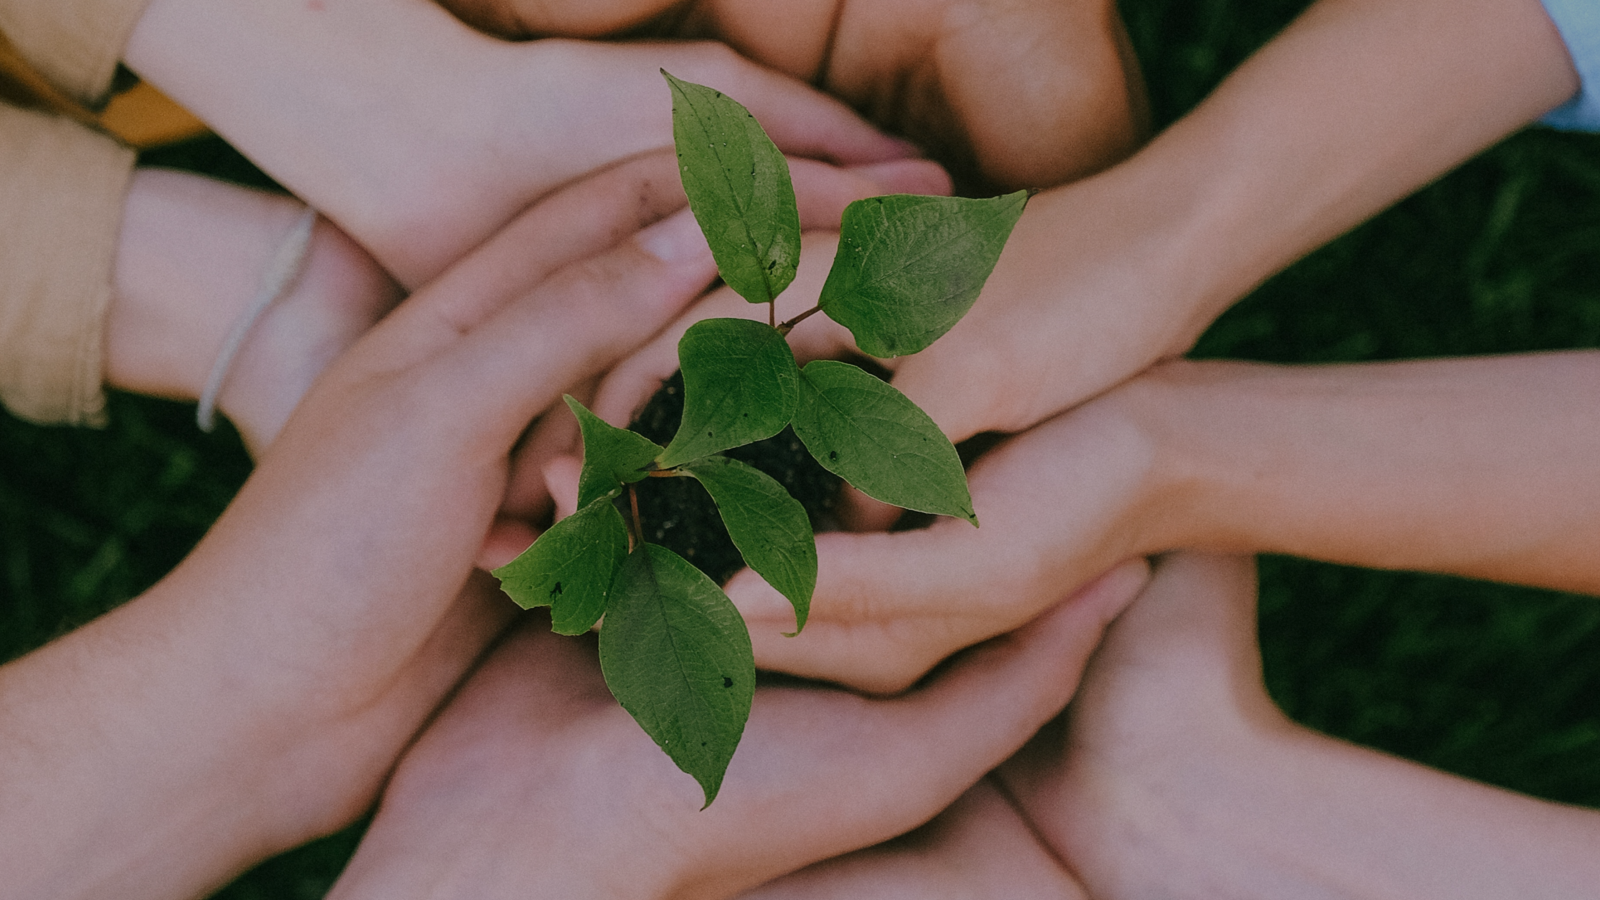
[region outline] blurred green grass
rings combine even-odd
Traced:
[[[1600,605],[1593,599],[1432,576],[1367,571],[1282,558],[1262,560],[1261,632],[1270,688],[1290,714],[1313,727],[1455,772],[1554,800],[1600,807]],[[1600,138],[1532,129],[1511,139],[1273,279],[1217,322],[1195,353],[1283,362],[1326,362],[1600,346]],[[121,395],[112,397],[112,426],[102,432],[35,427],[0,414],[0,660],[14,657],[134,596],[163,575],[192,547],[248,474],[249,463],[233,434],[199,435],[190,406]],[[1307,5],[1297,0],[1123,0],[1124,13],[1149,80],[1157,124],[1167,124],[1199,101],[1226,73]],[[354,843],[354,830],[264,864],[218,895],[231,900],[320,898]],[[265,180],[232,151],[215,141],[170,149],[148,159],[260,185]]]

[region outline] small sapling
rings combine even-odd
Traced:
[[[794,278],[800,254],[800,224],[786,160],[746,109],[720,92],[663,74],[671,89],[675,141],[684,188],[725,283],[749,302],[769,305],[767,320],[710,319],[691,326],[678,344],[685,406],[680,427],[665,447],[599,419],[569,396],[585,444],[577,512],[556,523],[517,559],[494,572],[521,607],[549,606],[555,631],[577,635],[600,623],[600,659],[605,679],[616,698],[677,765],[700,782],[707,806],[714,800],[747,720],[756,682],[751,644],[741,616],[718,585],[672,551],[647,542],[623,499],[645,478],[692,478],[707,490],[744,562],[791,602],[798,633],[804,627],[817,572],[815,541],[806,511],[776,480],[723,452],[771,437],[790,425],[816,462],[868,495],[906,509],[977,521],[958,453],[927,415],[888,383],[854,365],[825,359],[798,365],[786,338],[791,330],[818,311],[849,329],[863,353],[886,358],[918,352],[949,330],[974,303],[1026,202],[1025,191],[988,199],[898,195],[857,200],[842,215],[839,249],[816,306],[780,323],[775,301]]]

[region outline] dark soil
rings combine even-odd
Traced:
[[[680,554],[720,585],[744,566],[707,491],[693,478],[650,478],[635,484],[644,538]],[[833,513],[842,480],[816,463],[790,427],[771,438],[725,452],[726,456],[751,465],[777,480],[805,507],[817,532],[833,529]],[[679,428],[683,406],[683,386],[681,372],[669,377],[628,427],[664,446]],[[627,493],[618,500],[624,515],[629,516]]]

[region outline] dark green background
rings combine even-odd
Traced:
[[[1465,775],[1556,800],[1600,806],[1600,606],[1595,600],[1438,577],[1384,573],[1277,558],[1262,561],[1262,636],[1271,690],[1292,716],[1319,729]],[[1534,129],[1518,135],[1266,284],[1217,323],[1201,342],[1198,354],[1288,362],[1383,359],[1597,346],[1600,334],[1600,138]],[[248,473],[249,463],[232,434],[197,434],[191,406],[115,395],[110,428],[100,431],[32,427],[0,414],[0,660],[23,653],[145,589],[185,555]],[[1198,102],[1229,70],[1306,6],[1297,0],[1124,0],[1123,7],[1149,81],[1158,125],[1168,123]],[[223,898],[319,898],[354,842],[353,831],[265,864],[222,893]],[[150,159],[247,181],[260,177],[226,148],[212,142],[168,150]]]

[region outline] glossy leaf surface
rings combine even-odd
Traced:
[[[804,627],[817,577],[817,553],[811,523],[803,505],[772,477],[747,464],[721,456],[712,456],[683,466],[683,471],[703,484],[716,505],[733,542],[748,565],[791,602],[796,612],[796,634]]]
[[[944,334],[966,314],[982,289],[1026,203],[1027,193],[1019,192],[988,199],[902,195],[869,198],[852,203],[844,212],[839,248],[818,303],[830,318],[849,329],[863,353],[886,358],[919,352]]]
[[[784,336],[764,323],[741,319],[711,319],[694,324],[679,342],[679,358],[684,380],[684,413],[679,430],[657,461],[659,467],[666,468],[776,435],[788,423],[799,397],[799,368]]]
[[[600,660],[605,680],[618,701],[676,764],[700,783],[708,806],[715,798],[747,721],[753,696],[755,675],[750,639],[742,618],[723,592],[701,572],[677,555],[656,545],[646,544],[630,555],[619,574],[600,634]]]
[[[869,496],[906,509],[964,518],[977,525],[964,470],[955,448],[926,413],[890,385],[855,366],[840,362],[821,360],[810,362],[802,371],[801,400],[791,424],[811,454],[820,464]]]
[[[625,523],[611,501],[615,493],[596,498],[574,514],[555,523],[516,559],[492,572],[501,582],[502,590],[524,609],[540,606],[550,606],[553,630],[562,634],[580,634],[590,629],[605,611],[611,587],[628,554],[628,537]]]
[[[683,186],[725,283],[749,302],[764,303],[775,299],[793,280],[800,253],[800,223],[787,161],[744,106],[716,90],[677,79],[663,71],[673,97],[673,132]]]

